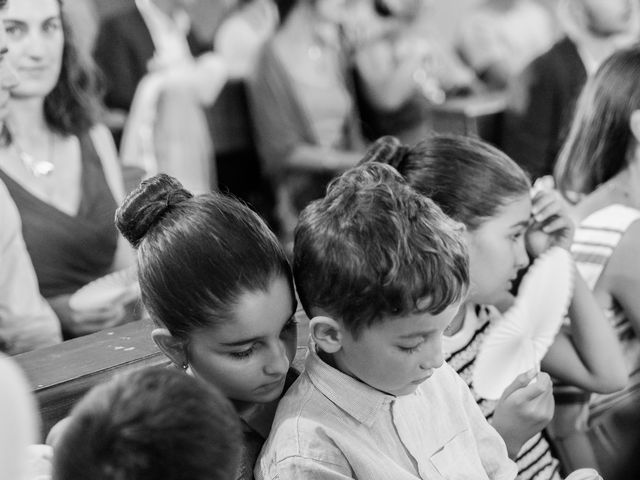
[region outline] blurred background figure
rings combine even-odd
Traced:
[[[310,201],[322,195],[327,182],[335,175],[355,165],[359,159],[364,145],[349,75],[348,48],[345,44],[345,30],[353,27],[349,23],[359,20],[368,0],[300,0],[289,12],[281,27],[265,45],[260,55],[254,72],[248,80],[249,105],[255,129],[257,148],[266,171],[276,186],[277,216],[280,222],[283,240],[289,242],[299,211]]]
[[[118,11],[101,22],[96,39],[94,55],[96,62],[104,76],[106,90],[104,100],[106,106],[112,114],[112,126],[118,144],[124,121],[124,117],[131,107],[134,95],[139,82],[151,69],[156,69],[211,50],[211,45],[205,41],[198,38],[191,28],[191,21],[187,9],[192,0],[132,0],[129,7]]]
[[[35,400],[30,393],[30,387],[24,375],[12,360],[0,354],[0,383],[2,394],[0,398],[0,480],[34,480],[34,476],[31,476],[29,446],[37,442],[39,425]]]
[[[280,20],[278,9],[273,0],[239,0],[236,6],[220,25],[215,33],[214,44],[215,51],[219,53],[224,59],[230,78],[246,78],[254,69],[260,49],[277,28]]]
[[[478,3],[462,19],[458,34],[457,49],[463,60],[470,66],[481,81],[490,88],[505,88],[510,80],[516,75],[532,60],[549,49],[556,38],[556,22],[552,11],[536,0],[483,0]]]
[[[190,7],[195,2],[187,0],[137,0],[130,8],[103,22],[96,42],[95,57],[105,75],[107,86],[105,102],[111,113],[112,128],[118,141],[121,133],[120,152],[123,165],[142,169],[147,177],[163,171],[174,175],[196,192],[207,192],[217,183],[213,163],[213,146],[204,108],[212,104],[226,81],[226,68],[222,60],[211,52],[212,45],[193,33]]]
[[[20,212],[23,236],[37,275],[41,293],[51,304],[59,318],[65,335],[71,337],[119,324],[127,320],[123,303],[115,302],[107,307],[86,311],[74,310],[69,304],[69,297],[84,285],[112,271],[132,265],[133,255],[123,240],[119,241],[113,221],[116,205],[123,195],[122,177],[111,135],[105,127],[97,122],[99,108],[93,73],[85,58],[79,54],[58,0],[22,0],[8,3],[4,22],[9,41],[8,61],[18,72],[20,83],[12,89],[7,123],[7,142],[0,150],[0,177],[6,185]]]
[[[36,276],[22,236],[22,226],[19,213],[5,185],[0,180],[0,258],[0,351],[11,355],[54,344],[61,341],[60,325],[57,318],[49,305],[40,295]],[[8,108],[10,92],[18,83],[16,72],[10,65],[6,53],[0,53],[0,145],[5,145],[9,139],[5,124]],[[0,50],[6,49],[8,44],[4,29],[0,29]],[[1,0],[0,5],[0,21],[3,21],[6,10],[6,0]]]
[[[475,79],[473,72],[464,66],[452,52],[448,53],[442,44],[428,37],[425,20],[432,12],[432,2],[423,0],[376,0],[371,3],[370,18],[360,22],[353,44],[353,72],[355,76],[355,88],[364,133],[369,141],[384,135],[395,135],[407,144],[416,143],[429,133],[431,128],[428,112],[431,105],[443,103],[447,96],[472,90]]]
[[[558,5],[560,23],[565,36],[547,52],[536,58],[512,84],[508,105],[504,120],[503,149],[527,171],[533,179],[552,173],[558,151],[564,139],[577,97],[588,75],[594,72],[602,61],[617,49],[632,44],[639,39],[640,22],[637,0],[562,0]]]

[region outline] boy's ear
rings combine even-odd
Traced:
[[[323,351],[330,354],[338,352],[342,347],[343,333],[340,324],[335,320],[326,316],[316,316],[311,319],[309,327],[311,336],[318,347]]]
[[[152,338],[158,347],[166,356],[170,358],[175,365],[181,368],[186,364],[188,364],[188,360],[184,341],[176,338],[165,328],[155,328],[152,332]]]
[[[629,126],[631,131],[635,138],[637,143],[640,143],[640,110],[634,110],[631,114],[629,122]]]

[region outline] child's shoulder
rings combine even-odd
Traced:
[[[326,398],[313,384],[308,375],[302,373],[281,399],[275,416],[269,437],[262,451],[256,470],[271,471],[279,465],[292,459],[301,458],[316,461],[326,461],[334,463],[343,456],[331,439],[335,433],[347,427],[344,423],[338,411],[338,407]]]

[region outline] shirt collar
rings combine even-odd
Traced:
[[[371,427],[377,416],[381,411],[386,410],[395,399],[395,397],[375,389],[353,377],[349,376],[327,364],[317,355],[315,343],[310,338],[309,345],[309,353],[305,362],[305,373],[314,385],[325,397],[359,422]]]

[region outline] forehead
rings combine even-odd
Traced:
[[[418,312],[397,318],[375,323],[370,327],[363,330],[362,335],[363,338],[368,336],[371,339],[394,339],[433,332],[442,331],[449,324],[453,317],[458,311],[460,307],[460,302],[456,302],[448,307],[439,314],[432,314],[424,312]]]
[[[528,221],[530,219],[532,203],[528,193],[509,201],[508,201],[497,209],[494,215],[481,224],[478,230],[496,228],[509,228],[519,223]]]
[[[35,21],[60,15],[60,5],[58,0],[9,0],[3,13],[5,19],[14,19],[24,21]]]
[[[294,306],[293,299],[288,282],[280,278],[272,281],[270,287],[265,291],[246,292],[240,295],[232,313],[232,318],[212,328],[216,334],[209,337],[215,337],[215,343],[230,343],[249,338],[269,337],[280,334],[283,327],[294,313]]]

